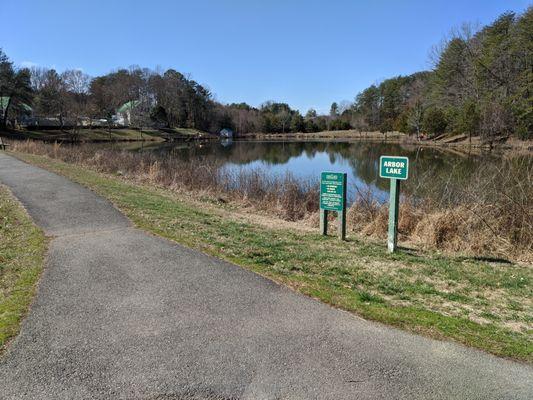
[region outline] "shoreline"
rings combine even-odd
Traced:
[[[466,137],[455,140],[453,136],[442,137],[438,140],[418,140],[410,136],[397,132],[393,132],[385,134],[377,132],[327,131],[312,133],[285,133],[279,134],[251,133],[235,136],[232,140],[239,141],[279,141],[324,142],[347,143],[357,141],[400,144],[410,146],[452,149],[462,151],[466,150],[483,151],[516,151],[523,154],[533,154],[533,140],[520,140],[513,137],[500,139],[490,143],[484,142],[477,136],[472,138],[471,143]],[[0,138],[16,140],[35,140],[50,143],[54,142],[80,144],[85,143],[152,142],[169,143],[196,142],[206,142],[220,140],[219,136],[207,133],[192,135],[178,134],[171,136],[162,131],[149,130],[140,138],[133,134],[138,132],[128,128],[111,130],[114,136],[110,138],[102,134],[102,130],[87,130],[88,135],[78,134],[79,138],[75,140],[66,132],[51,134],[55,130],[27,131],[0,131]]]
[[[492,143],[482,143],[479,137],[474,137],[470,143],[467,139],[461,141],[447,142],[443,140],[417,140],[407,135],[401,133],[395,132],[385,134],[377,132],[355,133],[351,131],[323,131],[325,132],[307,133],[267,134],[261,133],[248,134],[240,136],[236,139],[267,140],[284,140],[307,141],[317,141],[321,142],[326,141],[345,142],[358,141],[386,143],[393,143],[423,147],[432,147],[462,149],[491,150],[519,150],[528,153],[533,152],[533,140],[524,141],[514,138],[509,138],[504,141],[496,141]]]

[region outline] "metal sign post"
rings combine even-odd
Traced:
[[[347,173],[323,172],[321,173],[320,190],[320,233],[323,235],[327,235],[327,227],[328,223],[327,219],[328,215],[328,211],[336,211],[338,215],[338,234],[341,240],[345,240],[346,234],[346,197]]]
[[[389,212],[388,233],[388,237],[387,244],[389,253],[395,252],[397,247],[398,218],[399,210],[400,180],[392,178],[394,179],[390,179],[390,203]]]
[[[408,179],[408,171],[409,161],[407,157],[381,156],[380,158],[379,171],[379,176],[383,178],[390,178],[390,192],[389,213],[388,236],[387,245],[389,253],[395,252],[397,248],[398,224],[400,189],[400,181]]]

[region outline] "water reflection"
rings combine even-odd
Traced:
[[[274,176],[279,176],[289,173],[301,179],[317,181],[321,171],[348,172],[349,196],[352,200],[356,190],[370,190],[381,201],[387,200],[389,180],[378,177],[379,159],[380,155],[396,155],[410,157],[410,178],[403,186],[404,193],[414,193],[421,195],[430,190],[434,190],[433,186],[451,180],[454,184],[467,183],[473,173],[489,160],[500,160],[499,156],[493,153],[481,154],[469,154],[428,147],[404,146],[396,143],[356,142],[266,141],[234,141],[228,140],[223,142],[212,142],[200,144],[181,144],[177,145],[167,144],[144,147],[143,151],[154,151],[164,156],[170,155],[188,160],[203,159],[215,159],[220,162],[229,170],[262,170]]]

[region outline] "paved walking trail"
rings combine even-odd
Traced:
[[[533,399],[533,368],[450,343],[435,341],[366,321],[295,293],[251,272],[138,230],[109,203],[88,190],[57,175],[29,165],[0,153],[0,181],[9,187],[47,234],[53,236],[45,269],[34,304],[18,335],[0,361],[0,399],[314,399]]]

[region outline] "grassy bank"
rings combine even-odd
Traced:
[[[324,238],[296,223],[278,220],[268,216],[244,213],[238,205],[222,201],[218,197],[199,191],[193,195],[150,184],[135,182],[122,173],[106,174],[87,167],[61,161],[40,155],[17,153],[20,158],[65,176],[90,188],[110,200],[140,228],[242,266],[327,303],[370,319],[435,338],[453,340],[506,357],[533,362],[533,298],[531,287],[533,280],[533,266],[472,258],[464,256],[445,256],[434,252],[405,249],[398,254],[388,254],[384,245],[351,234],[345,243],[332,237]]]
[[[46,240],[42,231],[36,227],[24,209],[5,187],[0,185],[0,355],[5,348],[7,341],[18,333],[20,323],[27,311],[34,294],[37,281],[42,270],[46,245]]]
[[[105,128],[99,128],[85,129],[85,128],[76,133],[68,130],[52,129],[42,130],[34,129],[12,130],[4,132],[0,132],[5,138],[26,139],[39,140],[51,142],[57,141],[72,142],[70,141],[85,142],[105,142],[128,141],[163,141],[161,132],[154,130],[146,130],[141,132],[136,129],[112,129],[109,131]]]
[[[27,140],[25,139],[38,140],[48,142],[84,142],[88,143],[93,142],[136,142],[140,141],[155,142],[161,142],[165,140],[180,140],[187,141],[191,139],[197,139],[216,138],[216,135],[210,135],[209,133],[190,128],[177,128],[160,130],[158,129],[144,129],[141,131],[135,128],[114,128],[110,130],[104,127],[96,128],[82,128],[75,132],[69,129],[44,129],[40,130],[35,128],[0,131],[0,135],[8,139]]]

